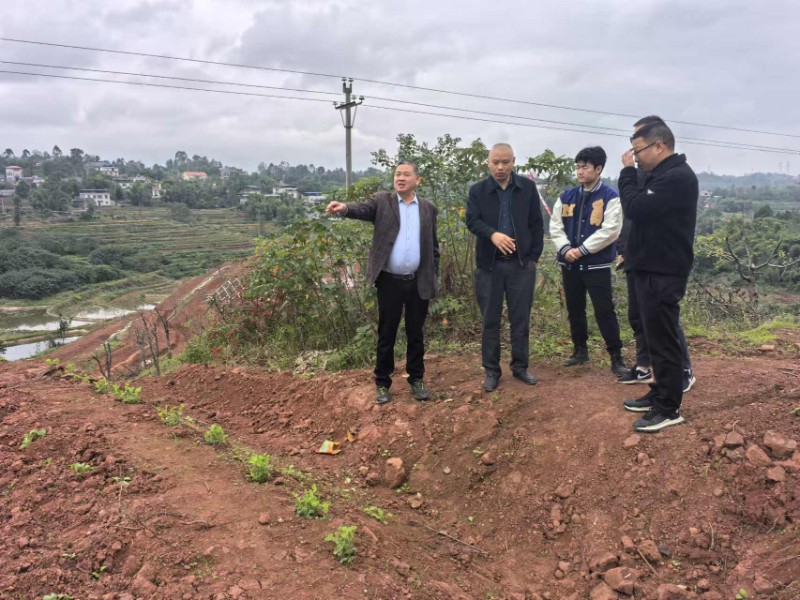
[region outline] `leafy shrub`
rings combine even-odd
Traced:
[[[93,388],[95,392],[101,394],[105,394],[109,392],[112,387],[111,383],[104,377],[102,377],[97,380],[93,383]]]
[[[334,542],[333,554],[338,558],[340,563],[345,564],[351,564],[356,554],[357,548],[355,544],[355,535],[357,528],[356,526],[346,526],[342,525],[333,533],[328,535],[323,539],[327,542]]]
[[[297,515],[306,518],[322,518],[328,513],[330,506],[330,502],[323,502],[319,497],[316,484],[314,484],[301,495],[295,494],[295,510]]]
[[[181,355],[181,360],[186,363],[193,364],[201,364],[210,362],[212,359],[212,354],[211,349],[205,336],[200,336],[189,340],[184,351]]]
[[[177,406],[170,406],[166,405],[158,408],[157,413],[160,420],[164,425],[172,427],[180,425],[183,420],[183,411],[185,407],[184,403]]]
[[[212,424],[204,434],[204,439],[207,444],[212,445],[218,445],[224,443],[226,440],[227,436],[224,432],[223,428],[217,424]]]
[[[271,457],[267,454],[254,454],[249,457],[247,465],[247,478],[256,483],[263,483],[270,479],[272,475]]]
[[[112,389],[115,396],[125,404],[137,404],[141,402],[141,387],[135,387],[131,386],[126,382],[123,387],[116,384],[112,384]],[[181,405],[181,411],[183,406]]]

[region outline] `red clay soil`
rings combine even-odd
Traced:
[[[414,599],[733,598],[743,588],[750,598],[800,599],[800,418],[792,413],[800,404],[800,370],[794,342],[760,356],[695,359],[698,382],[684,401],[685,424],[654,435],[632,436],[633,415],[622,410],[621,400],[647,391],[644,386],[621,386],[600,366],[567,369],[548,363],[534,367],[540,383],[532,388],[505,376],[496,394],[482,394],[479,356],[430,356],[427,382],[437,393],[433,402],[415,403],[402,379],[396,378],[394,403],[376,407],[370,374],[365,371],[307,377],[247,368],[187,366],[162,378],[141,378],[143,404],[126,405],[56,371],[48,375],[42,360],[0,365],[0,598],[34,600],[55,593],[78,599]],[[355,561],[349,566],[340,564],[323,538],[341,525],[357,525]],[[331,509],[323,520],[297,517],[294,497],[315,482]],[[245,480],[242,449],[271,454],[276,472],[262,485]],[[159,420],[157,407],[183,404],[192,422],[169,428]],[[202,432],[211,422],[221,424],[230,439],[222,448],[204,444]],[[341,441],[343,452],[334,456],[315,453],[324,440]],[[362,511],[374,505],[392,514],[384,525]],[[21,449],[25,433],[42,427],[48,434]],[[87,474],[75,474],[69,466],[80,461],[93,467]]]

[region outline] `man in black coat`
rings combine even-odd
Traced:
[[[624,405],[627,410],[647,413],[633,424],[636,431],[653,432],[684,422],[680,412],[683,390],[683,360],[680,339],[679,304],[684,295],[693,261],[693,247],[699,189],[696,175],[687,163],[684,155],[674,153],[675,139],[669,127],[664,122],[656,122],[639,128],[631,139],[632,147],[622,155],[623,168],[618,181],[624,216],[630,220],[625,259],[632,276],[645,335],[649,345],[655,379],[648,394],[639,399],[625,401]],[[639,182],[637,175],[636,164],[648,175]]]
[[[485,373],[484,391],[494,391],[497,387],[501,376],[500,359],[500,322],[504,299],[507,304],[511,337],[511,370],[514,377],[529,385],[537,384],[537,380],[529,371],[529,327],[537,264],[543,249],[543,222],[538,191],[534,182],[514,174],[515,159],[512,147],[507,144],[496,144],[490,151],[488,163],[491,176],[470,186],[466,211],[466,226],[476,237],[476,263],[475,282],[476,294],[482,317],[482,362]]]

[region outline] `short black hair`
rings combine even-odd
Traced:
[[[413,168],[414,174],[419,178],[420,174],[418,166],[416,162],[409,160],[400,160],[397,164],[395,168],[396,170],[398,166],[405,165],[409,165]]]
[[[674,135],[669,127],[662,121],[654,122],[648,125],[645,125],[635,132],[630,139],[632,143],[636,138],[641,138],[647,141],[647,143],[653,143],[657,141],[662,141],[670,151],[674,151],[675,143]]]
[[[650,115],[640,119],[633,125],[634,129],[638,128],[642,126],[650,125],[656,123],[665,123],[663,119],[656,115]]]
[[[603,148],[599,146],[587,147],[579,151],[575,158],[575,163],[583,162],[584,163],[590,164],[595,167],[604,167],[606,163],[607,157],[606,153]]]

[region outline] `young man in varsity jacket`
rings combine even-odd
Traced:
[[[589,363],[587,344],[588,334],[586,311],[586,293],[591,299],[597,323],[611,358],[611,370],[617,377],[628,372],[621,355],[622,343],[613,300],[611,267],[615,265],[616,251],[615,244],[622,228],[622,213],[618,192],[600,181],[606,161],[606,152],[600,147],[588,147],[580,151],[575,158],[577,180],[580,185],[564,192],[555,203],[550,224],[550,234],[557,251],[557,259],[561,268],[574,353],[562,364],[572,366]]]

